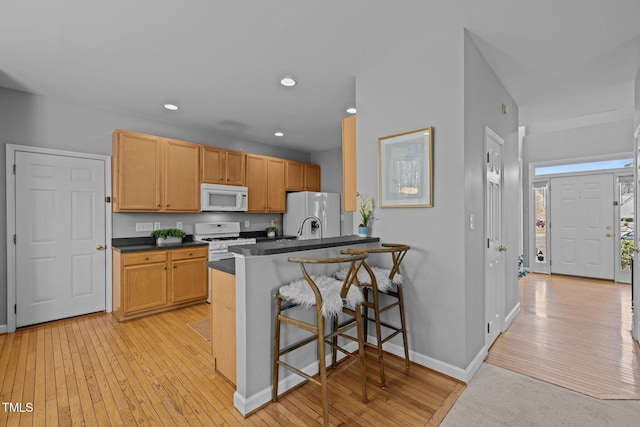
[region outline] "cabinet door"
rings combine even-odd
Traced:
[[[113,155],[114,159],[113,166],[113,189],[114,193],[113,206],[113,211],[159,211],[161,207],[161,193],[160,189],[161,177],[161,143],[158,137],[130,132],[115,131],[113,135]]]
[[[263,156],[247,154],[246,163],[246,184],[248,188],[248,212],[265,212],[267,208],[267,158]]]
[[[343,182],[343,211],[355,211],[357,207],[356,182],[356,115],[342,119],[342,160]]]
[[[246,153],[227,150],[225,154],[226,162],[225,168],[226,174],[226,184],[231,185],[245,186],[245,173]]]
[[[320,181],[320,166],[312,164],[304,164],[305,180],[305,190],[310,191],[320,191],[321,186]]]
[[[304,191],[304,166],[301,162],[287,161],[286,164],[286,190],[293,191]]]
[[[267,198],[268,196],[267,207],[268,212],[285,212],[285,165],[286,161],[282,159],[270,158],[269,157],[267,167]]]
[[[200,176],[199,145],[182,141],[172,140],[164,140],[165,147],[164,178],[164,211],[177,211],[182,212],[189,211],[200,212]]]
[[[193,259],[187,259],[172,261],[171,266],[171,296],[170,301],[175,304],[185,302],[201,299],[206,299],[208,293],[207,282],[207,275],[206,258],[197,258]]]
[[[201,147],[202,165],[202,182],[218,184],[224,183],[225,179],[225,169],[224,167],[225,151],[220,148],[203,146]]]
[[[122,303],[122,314],[128,314],[153,309],[167,305],[167,267],[166,263],[155,263],[151,264],[125,266],[123,269],[123,279],[122,284],[123,288],[121,293]]]
[[[214,359],[216,369],[234,384],[236,383],[236,345],[235,292],[235,276],[218,270],[210,269],[209,278],[211,285],[212,292],[211,299],[211,330],[212,352]]]

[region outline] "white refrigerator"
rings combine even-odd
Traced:
[[[283,217],[283,231],[284,235],[298,235],[298,231],[302,225],[300,239],[316,239],[330,237],[337,237],[341,235],[340,206],[340,194],[335,193],[313,192],[301,192],[289,193],[287,196],[286,211]]]

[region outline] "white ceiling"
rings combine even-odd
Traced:
[[[466,28],[519,106],[521,125],[570,119],[606,111],[620,111],[630,115],[633,108],[633,81],[640,64],[640,0],[395,0],[113,0],[100,2],[83,0],[0,0],[0,86],[184,126],[219,131],[243,139],[311,151],[329,149],[340,145],[340,119],[347,115],[345,109],[355,103],[355,76],[394,51],[416,46],[445,31]],[[300,81],[295,88],[282,88],[278,82],[286,74]],[[161,108],[165,102],[174,102],[182,108],[173,114]],[[277,129],[286,133],[282,138],[272,136]]]

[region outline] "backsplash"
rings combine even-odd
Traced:
[[[144,231],[136,232],[136,223],[151,223],[160,222],[160,228],[177,228],[177,223],[182,221],[182,230],[187,234],[194,234],[194,223],[208,222],[231,221],[240,222],[241,232],[252,231],[262,231],[271,226],[271,220],[277,220],[280,233],[282,232],[282,214],[273,214],[269,213],[259,214],[252,214],[233,212],[224,213],[222,212],[202,212],[200,213],[113,213],[113,238],[138,237],[145,237],[150,235],[151,231]],[[249,226],[245,226],[245,221],[249,221]]]

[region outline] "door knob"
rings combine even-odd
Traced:
[[[633,250],[635,253],[640,253],[640,248],[635,247]]]
[[[607,233],[606,236],[606,237],[610,237],[613,235],[611,233]]]
[[[498,248],[498,251],[501,252],[506,252],[507,250],[508,249],[504,246],[500,245]]]
[[[103,245],[97,245],[96,248],[98,250],[103,250],[105,249]]]

